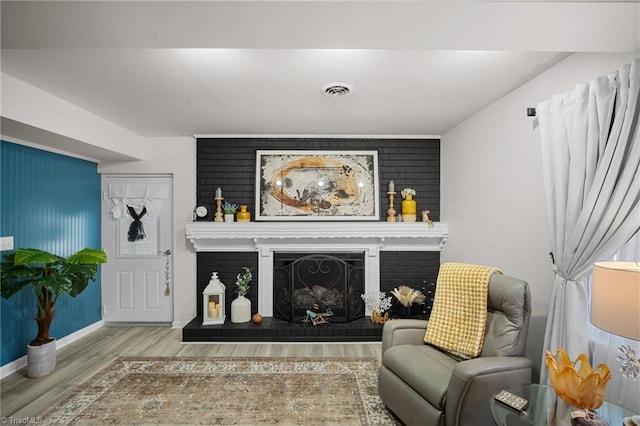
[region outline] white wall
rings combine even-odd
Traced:
[[[548,99],[553,95],[574,89],[575,85],[609,73],[635,58],[637,54],[573,54],[555,66],[471,117],[443,135],[441,145],[441,220],[449,223],[450,236],[442,253],[442,261],[454,261],[476,263],[499,267],[506,274],[526,280],[531,285],[533,312],[527,355],[541,363],[544,329],[553,279],[550,264],[548,236],[545,213],[539,133],[534,118],[526,116],[526,108]]]
[[[2,87],[0,102],[2,114],[2,132],[4,136],[39,145],[45,148],[53,148],[59,152],[67,152],[75,156],[79,155],[90,159],[94,158],[135,159],[142,158],[141,137],[124,128],[49,93],[4,73],[0,73],[0,80]]]
[[[148,138],[144,140],[144,160],[140,161],[111,163],[99,163],[98,172],[104,175],[115,174],[169,174],[173,176],[174,216],[174,245],[173,249],[174,273],[174,327],[182,327],[196,316],[196,254],[192,245],[185,238],[186,223],[192,221],[192,214],[196,201],[196,140],[191,137],[169,137],[165,138]]]

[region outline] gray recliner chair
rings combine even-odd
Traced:
[[[428,321],[403,319],[387,321],[384,325],[382,340],[382,362],[379,372],[378,391],[383,403],[407,425],[475,425],[494,425],[490,410],[490,398],[500,387],[517,383],[531,383],[532,361],[524,357],[531,311],[529,287],[526,282],[501,274],[493,274],[488,284],[488,314],[486,331],[481,353],[477,358],[462,360],[423,342]]]

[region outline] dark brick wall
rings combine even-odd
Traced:
[[[378,150],[381,220],[385,221],[388,201],[385,195],[389,180],[394,180],[397,193],[404,187],[413,187],[417,193],[416,198],[418,211],[429,208],[431,220],[439,221],[440,215],[440,141],[436,139],[425,140],[401,139],[261,139],[197,139],[197,204],[206,206],[210,213],[209,221],[213,219],[212,215],[215,211],[215,191],[218,187],[222,188],[224,200],[240,205],[247,205],[252,214],[255,206],[255,176],[256,150],[262,149],[285,150]],[[399,193],[394,204],[398,212],[401,199]]]
[[[237,204],[247,205],[253,214],[255,202],[255,152],[260,149],[287,150],[374,150],[378,152],[381,221],[385,221],[388,202],[386,195],[388,180],[394,180],[397,193],[406,186],[416,189],[417,211],[427,209],[431,210],[430,219],[440,221],[440,139],[420,140],[408,139],[270,138],[224,138],[202,138],[197,140],[197,203],[207,206],[211,221],[215,206],[214,196],[216,188],[221,187],[225,200]],[[435,282],[440,261],[440,252],[381,252],[381,291],[389,292],[399,285],[406,285],[416,288],[424,287],[428,294],[430,284]],[[218,271],[222,282],[227,286],[227,314],[230,315],[229,305],[236,295],[232,290],[236,275],[245,265],[257,270],[257,253],[198,253],[198,273],[197,296],[199,301],[197,313],[201,315],[201,294],[209,279],[211,271]],[[249,296],[252,301],[252,310],[257,311],[256,277]],[[395,204],[396,210],[400,211],[400,196],[398,193]]]
[[[380,276],[381,287],[380,291],[385,292],[388,297],[394,288],[404,285],[417,289],[421,289],[427,298],[425,306],[414,306],[411,312],[413,316],[428,318],[431,310],[436,281],[440,263],[440,252],[391,252],[383,251],[379,253],[381,257]],[[395,302],[395,298],[391,300],[394,302],[391,312],[396,314],[402,308]]]

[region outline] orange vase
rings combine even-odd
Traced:
[[[250,222],[251,218],[251,213],[247,211],[247,207],[248,206],[244,205],[240,207],[240,211],[237,213],[236,218],[238,222]]]
[[[416,202],[411,194],[408,194],[402,202],[402,218],[403,222],[416,222],[417,213]]]

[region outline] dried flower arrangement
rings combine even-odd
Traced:
[[[415,196],[416,194],[416,193],[415,189],[411,188],[403,188],[401,192],[402,197],[406,199],[407,195]]]
[[[238,273],[237,277],[235,285],[236,285],[236,291],[239,297],[245,296],[248,293],[252,279],[252,274],[251,269],[245,266],[243,269],[244,272]]]
[[[396,288],[391,292],[402,305],[406,307],[409,307],[415,303],[420,304],[424,304],[426,299],[425,295],[419,290],[414,289],[407,286],[399,286],[399,288]]]
[[[387,297],[383,291],[378,293],[370,293],[361,295],[361,298],[364,300],[366,308],[379,313],[383,313],[388,310],[391,306],[391,296]]]
[[[384,292],[379,292],[371,294],[366,294],[361,295],[361,296],[365,303],[367,309],[371,309],[371,320],[375,323],[382,324],[389,319],[389,312],[384,313],[391,307],[391,296],[387,297]]]

